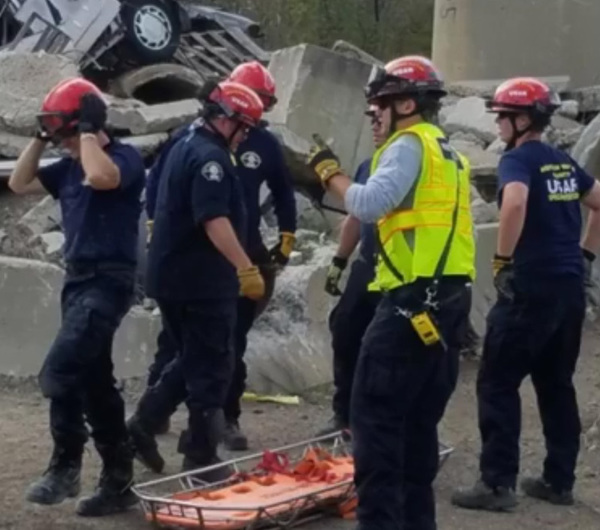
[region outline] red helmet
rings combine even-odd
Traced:
[[[238,65],[226,80],[239,83],[246,86],[254,91],[260,96],[266,110],[270,110],[277,102],[275,95],[276,87],[274,78],[268,70],[261,64],[257,61],[250,61]]]
[[[208,97],[208,100],[216,105],[224,115],[233,120],[237,120],[253,127],[257,127],[261,124],[261,120],[264,107],[262,102],[257,94],[246,86],[232,81],[224,81],[217,84]]]
[[[446,95],[442,76],[433,63],[425,57],[413,55],[398,58],[387,63],[384,68],[374,66],[365,91],[369,102],[384,96],[421,95],[428,95],[440,98]]]
[[[42,128],[50,134],[70,133],[74,130],[77,124],[82,96],[91,93],[96,95],[103,99],[102,92],[92,83],[83,78],[69,78],[60,82],[50,90],[43,101],[41,111],[38,115],[38,120]]]
[[[498,87],[492,99],[485,102],[486,106],[490,112],[534,112],[544,115],[551,115],[561,104],[560,97],[544,83],[537,79],[528,77],[521,77],[507,80]]]

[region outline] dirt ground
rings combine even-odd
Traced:
[[[600,456],[597,435],[583,437],[576,489],[577,503],[574,507],[561,508],[522,498],[518,508],[510,514],[494,514],[458,510],[450,505],[449,500],[453,487],[470,483],[476,476],[479,445],[474,390],[477,362],[464,361],[461,372],[461,379],[440,430],[441,439],[456,448],[436,480],[439,530],[479,530],[484,527],[493,530],[503,530],[513,527],[522,530],[538,530],[554,528],[565,530],[596,530],[600,528]],[[47,432],[47,404],[29,384],[0,390],[0,529],[29,530],[102,530],[115,529],[142,530],[150,527],[137,509],[119,516],[98,520],[81,519],[74,515],[74,500],[57,507],[41,507],[24,503],[24,494],[27,484],[41,472],[46,464],[50,448]],[[287,406],[246,404],[242,422],[250,437],[253,451],[299,441],[310,436],[329,415],[327,400],[313,396],[299,406]],[[587,330],[577,376],[580,406],[586,434],[600,413],[600,336],[597,331]],[[543,456],[543,447],[534,396],[527,381],[523,389],[522,472],[538,472]],[[181,410],[175,418],[172,432],[159,439],[168,463],[167,472],[177,473],[180,460],[175,451],[177,433],[186,419]],[[99,462],[91,446],[85,461],[84,492],[93,488]],[[306,525],[306,530],[351,530],[355,524],[338,520],[327,520]],[[138,466],[138,481],[154,478]],[[134,402],[128,397],[128,408],[132,408]]]

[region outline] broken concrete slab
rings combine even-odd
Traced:
[[[476,267],[477,275],[473,287],[472,307],[470,317],[471,322],[474,329],[479,337],[483,337],[486,330],[486,319],[490,309],[495,302],[496,298],[496,292],[493,281],[492,267],[491,267],[493,256],[496,250],[498,223],[490,223],[475,226],[476,250]]]
[[[492,142],[486,149],[487,152],[489,152],[500,155],[505,151],[506,147],[506,143],[499,138],[498,138]]]
[[[54,230],[60,227],[62,220],[61,212],[59,203],[52,196],[48,195],[30,210],[18,221],[17,225],[19,229],[23,230],[27,237],[37,236]]]
[[[563,100],[561,103],[561,107],[557,110],[557,114],[561,116],[575,120],[578,116],[580,111],[580,106],[578,100]]]
[[[167,63],[144,66],[126,73],[110,82],[109,89],[110,93],[123,98],[135,98],[151,104],[168,102],[198,97],[205,80],[199,73],[183,65]]]
[[[45,256],[48,260],[53,262],[61,260],[62,256],[62,251],[65,240],[64,234],[60,231],[53,231],[36,236],[35,240],[31,243],[41,245]]]
[[[447,89],[450,94],[461,98],[473,96],[484,98],[488,98],[493,96],[497,87],[506,80],[504,79],[496,79],[492,80],[467,80],[454,82],[447,85]],[[546,76],[542,77],[536,77],[549,85],[549,87],[560,94],[567,92],[571,84],[570,76]]]
[[[156,133],[147,135],[126,137],[118,138],[122,142],[134,146],[139,150],[144,157],[152,155],[169,137],[168,133]]]
[[[485,104],[485,100],[479,97],[472,96],[460,100],[453,106],[447,108],[443,116],[440,116],[440,122],[445,131],[449,134],[458,132],[471,133],[487,143],[493,142],[497,136],[497,126],[495,122],[495,117],[493,114],[486,112]]]
[[[499,211],[496,203],[492,202],[488,203],[480,197],[474,199],[471,203],[471,209],[473,221],[476,225],[486,224],[488,223],[497,222],[499,218]]]
[[[486,151],[480,145],[467,140],[454,139],[454,134],[450,139],[450,144],[459,152],[469,159],[471,166],[471,177],[474,178],[480,176],[497,175],[497,168],[500,160],[500,156],[494,153]]]
[[[37,126],[36,117],[40,110],[43,99],[49,90],[59,82],[67,78],[78,76],[79,72],[76,64],[63,56],[41,52],[36,53],[0,52],[0,108],[0,129],[29,137],[34,134]]]
[[[126,131],[130,131],[132,135],[145,135],[170,131],[182,125],[190,123],[196,118],[201,107],[200,103],[196,98],[160,104],[131,108],[122,108],[114,107],[108,109],[108,121],[112,127]]]
[[[0,131],[0,157],[16,159],[27,146],[31,140],[31,137],[19,135],[3,131]]]
[[[303,44],[274,52],[268,66],[278,85],[278,103],[266,118],[272,123],[284,125],[295,134],[311,141],[313,133],[319,133],[326,141],[331,140],[333,149],[339,157],[342,165],[348,173],[353,173],[360,162],[372,154],[373,146],[369,124],[364,114],[366,103],[363,90],[367,82],[373,66],[362,61],[348,58],[330,50],[311,45]]]
[[[570,92],[570,96],[579,103],[579,111],[582,113],[592,113],[600,111],[600,85],[598,85],[576,89]]]
[[[350,42],[343,40],[337,40],[332,47],[332,50],[345,56],[346,57],[356,59],[371,64],[375,64],[383,67],[384,63],[380,60]]]
[[[571,154],[576,161],[588,172],[598,178],[600,177],[600,115],[597,115],[584,129],[577,142],[572,149]]]
[[[470,133],[466,133],[461,131],[453,133],[449,137],[450,143],[457,142],[467,142],[475,145],[483,149],[486,145],[486,142],[481,139],[474,134]]]

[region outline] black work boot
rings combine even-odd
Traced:
[[[468,509],[494,511],[504,511],[509,510],[517,506],[517,499],[513,489],[502,487],[493,488],[487,485],[482,480],[478,480],[472,488],[456,490],[451,498],[451,504]]]
[[[349,429],[349,422],[345,420],[338,414],[334,414],[328,421],[322,429],[317,432],[316,436],[320,437],[332,435],[335,433]]]
[[[248,449],[248,440],[246,436],[242,431],[237,420],[226,420],[224,435],[224,446],[231,451],[244,451]]]
[[[536,499],[543,500],[555,505],[569,506],[574,504],[574,498],[571,490],[556,491],[549,483],[545,482],[543,478],[526,477],[521,482],[521,487],[524,493],[528,496]]]
[[[189,429],[182,431],[177,450],[184,455],[182,471],[190,471],[222,463],[217,454],[217,448],[223,437],[225,421],[222,409],[197,410],[190,407]],[[220,482],[228,479],[235,472],[230,466],[222,466],[216,469],[195,475],[199,479],[208,483]]]
[[[29,488],[26,497],[27,501],[34,503],[46,505],[51,505],[61,503],[67,498],[77,497],[80,491],[80,478],[82,462],[82,450],[72,451],[59,447],[55,446],[49,465],[47,469],[39,480],[35,481]]]
[[[164,468],[165,462],[158,449],[158,445],[153,435],[150,431],[144,424],[138,416],[134,415],[127,422],[127,428],[133,447],[135,458],[146,467],[150,470],[156,473],[161,473]]]
[[[76,511],[79,516],[100,517],[122,512],[138,503],[138,499],[130,488],[133,484],[133,450],[129,442],[124,442],[115,447],[97,446],[103,461],[103,465],[99,481],[94,494],[89,497],[80,499],[77,505]]]

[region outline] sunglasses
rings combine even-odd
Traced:
[[[381,121],[377,116],[375,111],[373,110],[368,110],[364,113],[370,120],[371,125],[378,125],[382,122]]]

